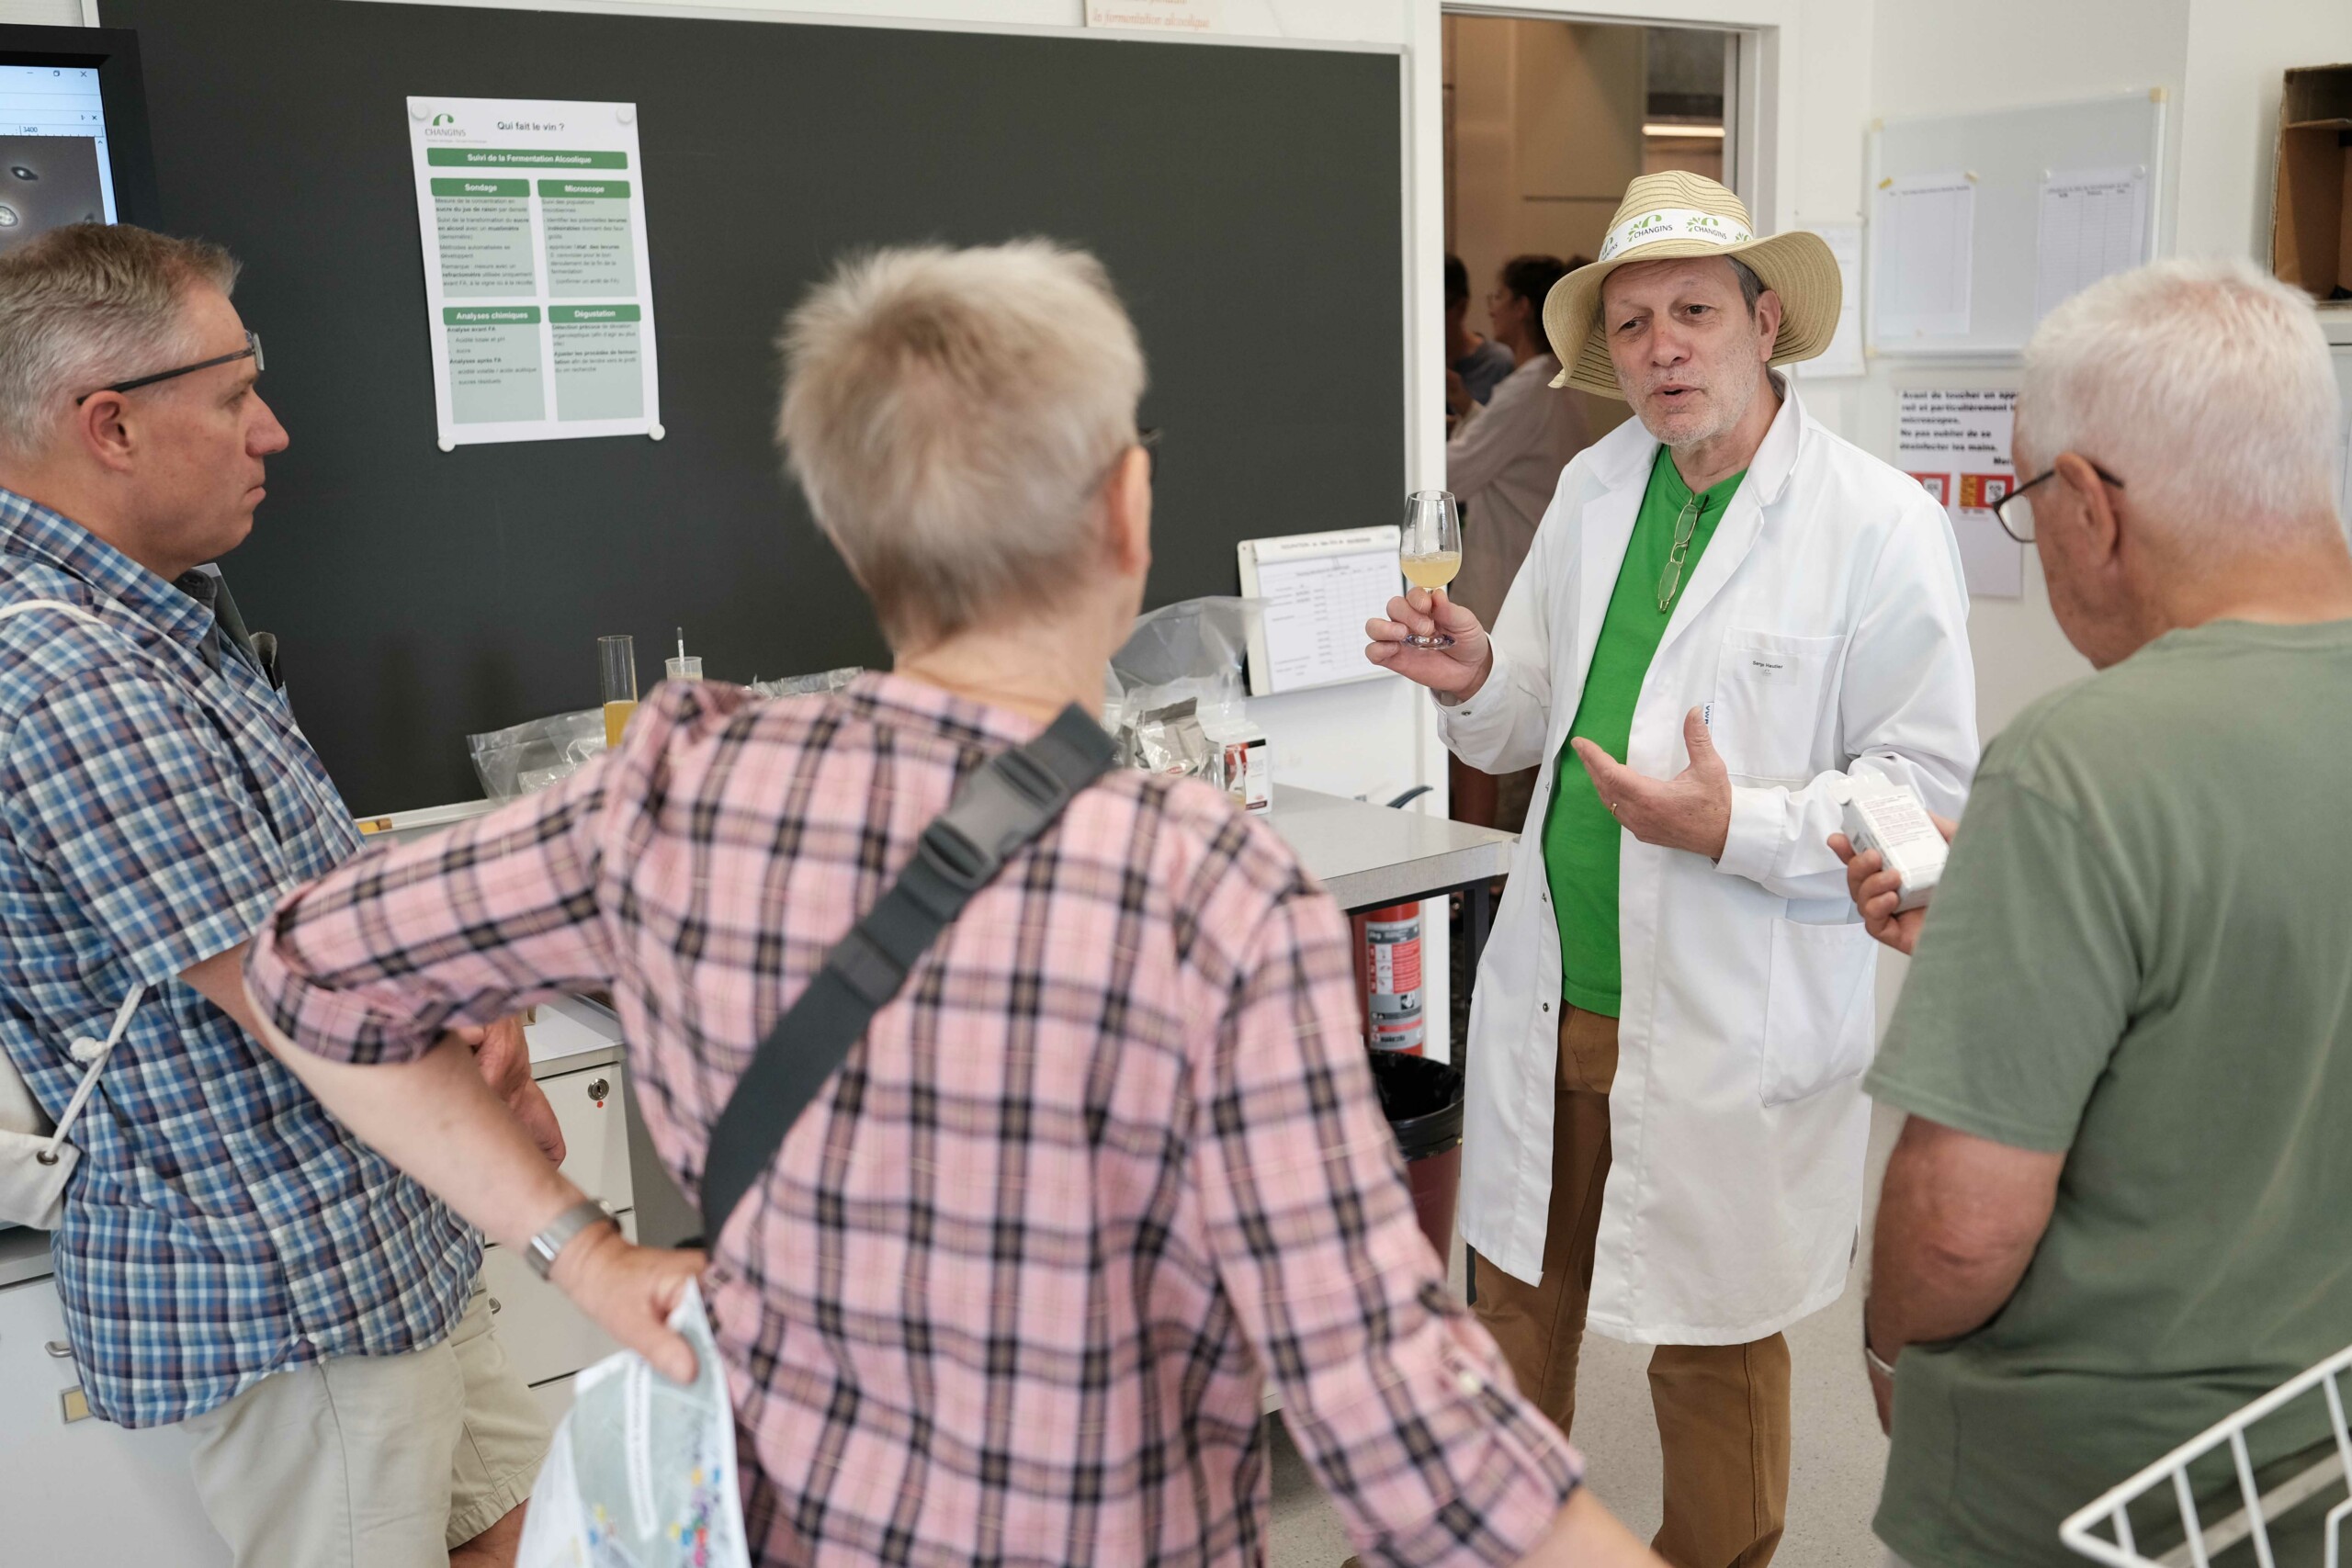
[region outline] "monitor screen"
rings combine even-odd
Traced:
[[[0,62],[0,252],[55,227],[76,222],[112,222],[118,218],[112,162],[97,69],[91,66],[20,64]]]

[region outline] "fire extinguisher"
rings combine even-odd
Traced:
[[[1365,1008],[1367,1044],[1374,1050],[1421,1055],[1425,1041],[1421,904],[1414,901],[1374,909],[1352,917],[1353,946],[1358,991]]]

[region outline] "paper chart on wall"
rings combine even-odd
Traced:
[[[1964,172],[1888,178],[1876,193],[1873,290],[1873,338],[1878,346],[1899,348],[1917,339],[1965,336],[1971,328],[1975,184]]]
[[[440,446],[615,435],[661,435],[655,324],[646,231],[644,180],[634,104],[411,96],[407,102]]]
[[[2077,290],[2112,274],[2131,269],[2145,260],[2149,188],[2144,166],[2127,168],[2046,171],[2041,183],[2037,232],[2036,320]]]
[[[1896,466],[1923,485],[1947,510],[1958,542],[1966,585],[1972,594],[1993,597],[2023,596],[2023,547],[2003,529],[1990,508],[2018,483],[2009,452],[2014,424],[2015,391],[1900,390]]]
[[[1806,379],[1860,376],[1865,373],[1861,324],[1862,275],[1862,231],[1860,222],[1802,224],[1823,239],[1829,247],[1838,270],[1841,283],[1841,307],[1830,344],[1822,354],[1791,367]]]
[[[1386,614],[1388,601],[1403,588],[1399,561],[1400,529],[1393,525],[1248,541],[1238,546],[1243,595],[1264,600],[1263,613],[1255,618],[1249,647],[1250,690],[1256,696],[1387,675],[1365,658],[1365,622]]]

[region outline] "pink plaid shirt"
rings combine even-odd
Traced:
[[[1415,1213],[1366,1069],[1343,919],[1274,833],[1199,784],[1120,772],[1080,795],[1056,827],[1012,862],[922,960],[717,1240],[707,1288],[738,1412],[752,1537],[766,1563],[1260,1563],[1269,1500],[1261,1395],[1271,1382],[1295,1440],[1363,1551],[1393,1564],[1509,1563],[1545,1533],[1580,1475],[1574,1451],[1515,1391],[1488,1337],[1449,1295]],[[618,754],[546,792],[432,840],[365,855],[282,903],[255,942],[249,977],[263,1006],[305,1048],[342,1060],[409,1059],[452,1022],[486,1021],[566,990],[609,988],[654,1146],[687,1192],[696,1190],[708,1132],[757,1041],[894,876],[959,781],[990,753],[1035,734],[1035,723],[888,675],[831,696],[764,703],[729,686],[666,684],[638,715]]]

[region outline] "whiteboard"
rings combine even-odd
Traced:
[[[2145,191],[2145,217],[2132,235],[2133,265],[2154,258],[2159,231],[2165,102],[2164,88],[2145,92],[1984,113],[1878,122],[1870,133],[1867,333],[1872,352],[1881,355],[2001,357],[2019,353],[2041,311],[2036,294],[2050,292],[2041,242],[2045,184],[2100,176],[2127,182],[2136,175]],[[1952,238],[1950,276],[1919,277],[1917,263],[1934,249],[1924,242],[1937,233]],[[1902,221],[1888,220],[1894,203],[1906,203]]]

